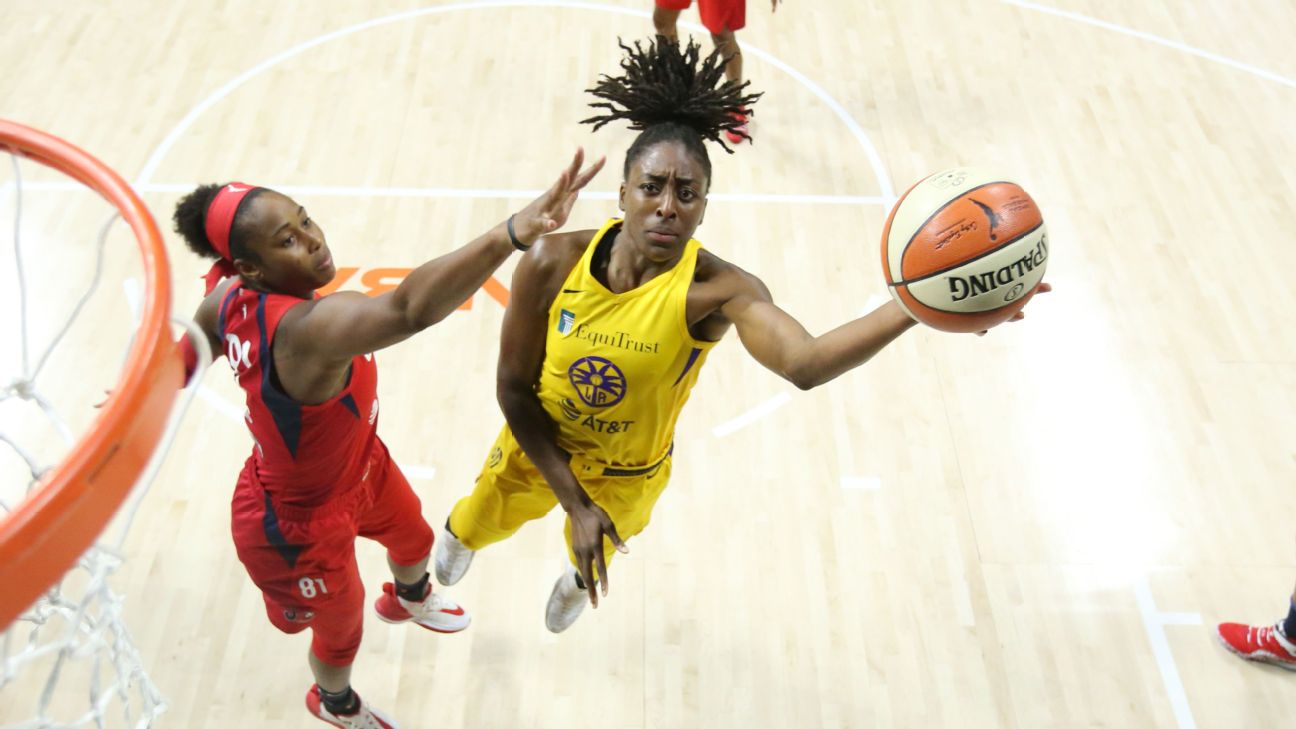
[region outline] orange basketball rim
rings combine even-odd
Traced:
[[[184,374],[178,349],[170,334],[170,279],[166,253],[157,225],[138,196],[121,177],[97,159],[70,143],[28,127],[0,118],[0,148],[58,170],[99,193],[119,211],[137,239],[144,266],[146,296],[140,325],[114,390],[88,430],[0,524],[0,631],[6,628],[51,585],[58,581],[93,543],[130,492],[150,458],[163,431]]]

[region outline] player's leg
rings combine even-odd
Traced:
[[[363,618],[363,588],[352,550],[345,569],[335,571],[325,580],[341,584],[340,593],[319,607],[311,622],[312,638],[308,659],[315,682],[306,695],[307,710],[317,718],[338,727],[380,727],[384,729],[399,729],[392,719],[363,700],[351,685],[351,668],[361,642]]]
[[[735,31],[726,28],[716,32],[712,32],[711,37],[716,49],[720,52],[721,57],[728,60],[725,70],[726,81],[734,83],[741,83],[742,79],[743,60],[741,48],[737,41]]]
[[[581,482],[594,502],[608,514],[622,539],[626,541],[643,531],[649,523],[652,510],[669,481],[672,457],[668,456],[655,470],[641,476],[585,478]],[[588,601],[588,593],[576,567],[576,560],[572,545],[570,520],[563,527],[568,549],[569,564],[556,581],[546,606],[546,627],[554,633],[565,631],[579,617]],[[610,567],[616,548],[609,540],[604,540],[604,563],[609,569],[609,585],[611,584]]]
[[[365,704],[350,686],[351,664],[362,640],[363,590],[354,559],[355,522],[348,511],[340,509],[325,510],[327,514],[314,520],[292,510],[276,509],[249,469],[245,470],[234,493],[232,527],[237,554],[263,595],[269,621],[284,633],[294,634],[310,628],[313,634],[308,662],[316,682],[308,690],[306,702],[311,715],[336,726],[364,726],[397,727],[387,716]]]
[[[653,21],[656,34],[666,37],[674,41],[678,41],[677,21],[682,10],[689,7],[691,0],[656,0],[653,15]]]
[[[734,83],[741,83],[743,79],[743,57],[741,48],[736,37],[736,32],[745,26],[745,16],[746,0],[699,0],[699,11],[703,24],[711,34],[712,40],[721,57],[728,59],[725,69],[726,81]],[[731,144],[739,144],[746,139],[749,129],[746,123],[749,113],[745,110],[733,114],[743,124],[734,130],[726,130],[726,137]]]
[[[557,499],[539,472],[517,443],[509,429],[505,426],[494,444],[470,494],[457,502],[447,520],[446,529],[437,544],[435,559],[436,579],[443,585],[454,585],[466,572],[476,551],[508,538],[527,522],[544,516],[557,505]]]
[[[1296,590],[1289,601],[1287,616],[1271,626],[1253,626],[1237,623],[1222,623],[1217,626],[1218,637],[1226,648],[1244,659],[1273,664],[1291,670],[1296,670]]]
[[[379,542],[387,548],[387,561],[394,580],[383,584],[382,593],[375,602],[375,609],[381,619],[390,623],[412,622],[430,630],[443,633],[459,632],[469,626],[471,619],[464,609],[444,595],[434,593],[427,570],[434,538],[431,527],[423,517],[421,502],[380,440],[375,446],[368,473],[369,498],[363,511],[357,515],[359,535]]]
[[[307,691],[306,702],[308,711],[317,718],[337,726],[364,725],[357,723],[376,711],[366,705],[351,685],[351,668],[360,645],[363,631],[363,588],[352,552],[344,567],[318,577],[302,577],[312,583],[312,587],[302,587],[308,583],[303,581],[298,587],[305,600],[318,603],[311,612],[298,613],[297,620],[307,622],[312,631],[312,640],[307,659],[316,683]],[[375,718],[387,719],[376,713]]]

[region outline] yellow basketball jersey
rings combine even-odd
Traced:
[[[591,274],[591,260],[601,240],[619,231],[621,220],[612,218],[595,234],[578,263],[568,275],[549,310],[546,351],[537,394],[549,416],[558,424],[558,444],[565,450],[612,466],[644,466],[662,459],[671,447],[675,424],[708,353],[715,343],[696,340],[690,335],[685,310],[687,292],[692,281],[701,244],[690,238],[679,262],[672,269],[629,291],[614,294]]]

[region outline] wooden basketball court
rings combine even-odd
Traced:
[[[1030,303],[1027,319],[980,338],[915,329],[863,368],[804,394],[753,362],[733,335],[712,354],[678,430],[673,481],[648,528],[610,568],[611,595],[560,636],[545,631],[542,609],[564,559],[560,512],[479,555],[465,581],[447,591],[475,616],[471,629],[448,637],[367,618],[353,686],[406,727],[829,728],[902,727],[1292,727],[1296,675],[1239,661],[1214,640],[1219,620],[1268,624],[1283,614],[1296,577],[1296,286],[1296,136],[1296,59],[1290,50],[1296,7],[1274,0],[1161,2],[790,0],[775,13],[754,0],[741,33],[747,75],[762,92],[749,145],[730,156],[716,148],[710,205],[698,239],[765,280],[779,304],[818,334],[886,300],[877,246],[890,201],[923,175],[962,163],[995,166],[1018,178],[1043,209],[1054,254],[1047,277],[1057,290]],[[611,213],[630,131],[581,127],[598,73],[615,71],[621,39],[650,36],[649,0],[438,2],[9,2],[0,29],[0,115],[58,134],[96,154],[134,183],[167,233],[178,313],[193,312],[206,268],[169,229],[174,202],[196,184],[238,179],[277,188],[302,202],[327,233],[345,289],[376,290],[501,220],[550,182],[578,144],[610,163],[576,207],[569,228],[595,228]],[[116,581],[145,664],[172,705],[159,727],[316,727],[303,708],[308,638],[276,632],[230,543],[229,496],[250,444],[234,379],[216,362],[126,542],[127,561]],[[494,366],[512,262],[461,311],[414,340],[380,353],[381,433],[438,527],[471,484],[503,419],[494,400]],[[110,276],[72,362],[51,371],[52,384],[90,408],[125,346],[131,312],[120,282],[134,275],[128,234],[110,236]],[[27,193],[25,253],[56,273],[92,266],[88,245],[103,218],[80,211],[88,196],[52,185]],[[370,596],[387,576],[380,546],[362,541],[358,553]],[[26,718],[12,713],[22,684],[0,693],[0,725]],[[36,291],[37,310],[58,310],[68,294],[53,286]],[[682,28],[710,44],[691,9]]]

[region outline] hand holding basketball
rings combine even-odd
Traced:
[[[1053,288],[1051,284],[1045,282],[1041,282],[1036,289],[1035,293],[1039,294],[1051,292]],[[1023,309],[1012,316],[1007,322],[1013,322],[1020,321],[1026,317]],[[983,336],[988,333],[989,329],[976,332],[977,336]]]
[[[1031,196],[1017,184],[1000,175],[975,168],[962,167],[939,172],[920,181],[903,194],[888,217],[882,240],[882,262],[888,285],[896,302],[915,320],[944,332],[979,332],[1018,317],[1021,310],[1040,287],[1049,257],[1049,240],[1042,216]]]
[[[514,229],[520,241],[528,246],[541,236],[556,230],[565,224],[580,191],[602,168],[605,162],[604,156],[582,172],[580,168],[584,158],[583,149],[578,148],[571,162],[550,188],[514,216]]]

